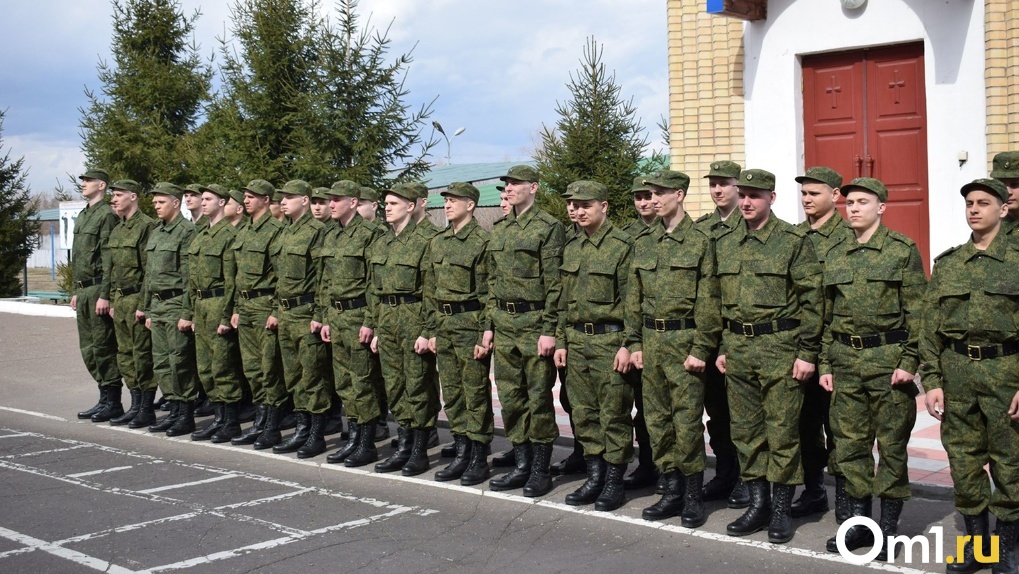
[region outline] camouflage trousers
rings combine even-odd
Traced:
[[[153,303],[147,316],[151,321],[151,332],[153,367],[153,374],[161,393],[167,400],[192,401],[197,398],[198,380],[196,371],[194,334],[190,331],[180,331],[177,326],[181,313],[181,295],[172,299]]]
[[[830,422],[831,394],[819,385],[819,375],[815,374],[804,386],[804,395],[799,424],[802,464],[805,473],[813,473],[822,471],[827,467],[829,473],[836,476],[843,474],[839,467],[837,457],[832,454],[835,449],[835,433]]]
[[[1010,521],[1019,520],[1019,425],[1009,418],[1008,409],[1019,388],[1019,354],[989,360],[975,361],[952,350],[944,350],[941,356],[945,401],[941,435],[949,460],[954,487],[954,504],[963,515],[976,515],[988,508],[999,520]],[[984,468],[988,463],[990,467],[990,480]],[[990,482],[993,478],[995,488],[992,493]]]
[[[538,356],[537,343],[542,327],[542,313],[536,312],[512,314],[500,309],[493,311],[493,321],[495,333],[493,361],[497,391],[507,438],[514,444],[534,443],[543,444],[552,444],[559,436],[552,391],[557,376],[552,356],[542,357]],[[571,377],[571,400],[574,386]]]
[[[310,332],[310,323],[312,319],[312,306],[309,304],[280,311],[278,336],[286,390],[293,398],[296,411],[314,414],[324,414],[330,409],[331,403],[332,389],[325,377],[326,370],[330,368],[327,362],[326,345],[317,334]]]
[[[731,428],[731,420],[727,392],[726,376],[719,372],[715,364],[717,357],[713,355],[707,359],[704,381],[704,410],[709,418],[706,424],[711,449],[717,459],[723,457],[731,457],[734,461],[736,457],[736,451],[732,441]]]
[[[438,376],[441,386],[443,406],[452,434],[465,436],[471,440],[487,444],[491,442],[494,432],[494,421],[490,374],[491,361],[490,356],[480,360],[474,358],[474,346],[480,344],[483,333],[481,325],[481,310],[440,317],[436,337],[436,357]]]
[[[155,390],[157,386],[153,377],[153,372],[151,335],[142,322],[136,322],[135,313],[141,300],[141,293],[123,296],[115,294],[112,306],[114,313],[113,321],[118,348],[117,359],[119,369],[125,385],[131,390],[148,391]]]
[[[633,458],[633,423],[631,414],[634,402],[633,388],[623,375],[613,369],[614,359],[623,342],[623,334],[619,332],[591,335],[583,334],[571,328],[567,335],[567,370],[570,383],[570,398],[573,410],[572,417],[577,437],[583,447],[585,456],[600,456],[609,464],[628,464]]]
[[[95,310],[100,287],[97,285],[76,290],[76,318],[80,351],[87,370],[100,387],[113,386],[123,386],[117,363],[117,342],[113,320],[108,316],[96,314]]]
[[[655,463],[663,473],[679,470],[687,476],[702,471],[706,468],[706,455],[703,438],[704,428],[702,418],[705,396],[705,374],[687,372],[683,367],[696,330],[691,329],[660,332],[644,328],[643,333],[643,345],[644,367],[643,375],[644,395],[644,410],[647,421]]]
[[[241,360],[236,331],[232,330],[220,336],[217,331],[221,324],[225,301],[223,297],[197,299],[193,301],[193,317],[195,337],[195,352],[198,377],[211,403],[238,403],[243,397],[241,366]]]
[[[334,308],[328,308],[324,322],[329,325],[332,351],[332,367],[334,387],[343,403],[348,419],[367,424],[378,420],[380,416],[378,390],[376,384],[378,364],[373,359],[369,344],[360,342],[359,331],[364,323],[365,309],[357,309],[340,311]]]
[[[801,484],[803,480],[799,439],[799,420],[803,399],[802,384],[791,376],[797,353],[794,330],[753,337],[748,337],[726,331],[724,337],[727,365],[726,375],[733,441],[736,447],[743,481],[765,478],[770,482],[790,485]]]
[[[278,407],[286,401],[288,396],[284,382],[277,330],[266,329],[266,323],[274,307],[274,300],[270,295],[257,298],[236,300],[235,312],[238,316],[238,326],[237,331],[244,376],[252,392],[252,401],[256,404]]]
[[[406,429],[427,429],[435,426],[440,405],[434,355],[429,354],[421,355],[414,351],[415,340],[422,334],[421,302],[392,305],[380,304],[377,323],[378,348],[389,407],[399,425]]]

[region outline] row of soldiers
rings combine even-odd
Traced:
[[[706,522],[705,500],[728,497],[730,506],[748,508],[726,531],[740,537],[767,528],[770,542],[785,543],[794,536],[791,518],[828,510],[823,470],[836,476],[836,520],[870,515],[873,496],[881,499],[881,531],[893,536],[909,489],[905,447],[915,419],[916,374],[923,361],[928,407],[944,424],[958,505],[972,534],[987,533],[988,508],[998,517],[1003,571],[1009,571],[1019,509],[1008,467],[1019,452],[1009,417],[1019,411],[1014,370],[992,363],[1019,359],[1013,309],[992,315],[1017,301],[1009,189],[1019,191],[1019,154],[996,156],[994,177],[963,186],[972,241],[939,257],[929,290],[916,244],[880,223],[889,192],[879,180],[859,177],[845,186],[835,170],[816,166],[797,179],[807,220],[795,227],[772,215],[776,181],[771,173],[719,160],[706,175],[717,210],[695,222],[683,208],[690,177],[668,169],[634,183],[634,200],[642,219],[624,232],[607,220],[608,190],[596,181],[574,181],[565,193],[574,227],[569,230],[534,204],[539,174],[530,166],[514,166],[502,179],[507,215],[487,234],[473,218],[479,190],[459,182],[443,191],[449,227],[440,231],[421,217],[423,184],[398,185],[384,192],[387,227],[371,224],[356,213],[362,188],[346,180],[325,191],[333,224],[322,224],[310,215],[315,190],[299,179],[284,185],[281,206],[289,225],[267,223],[272,185],[255,179],[242,192],[252,222],[221,248],[208,247],[220,222],[206,205],[227,202],[214,186],[201,187],[211,226],[191,241],[178,213],[182,189],[167,183],[152,189],[160,223],[138,256],[146,257],[135,318],[150,327],[157,382],[175,410],[152,428],[179,434],[194,427],[184,344],[192,331],[198,344],[198,375],[213,402],[224,406],[219,438],[237,439],[235,394],[220,393],[216,370],[229,368],[214,347],[232,331],[275,332],[279,351],[242,356],[252,378],[272,387],[272,356],[282,356],[282,381],[257,401],[267,414],[252,427],[255,447],[313,457],[325,451],[322,431],[335,388],[347,410],[351,439],[327,460],[357,467],[378,460],[374,431],[385,399],[400,427],[395,453],[374,468],[416,476],[429,468],[427,451],[440,407],[444,407],[454,436],[453,461],[435,477],[475,485],[490,478],[487,452],[493,431],[489,361],[493,361],[506,435],[512,443],[513,470],[490,481],[492,490],[522,489],[526,497],[551,491],[551,445],[558,436],[552,393],[557,368],[565,369],[571,417],[588,479],[565,501],[611,511],[624,503],[625,471],[633,457],[634,399],[646,426],[662,498],[642,513],[650,521],[677,516],[693,529]],[[78,280],[79,331],[84,344],[91,313],[80,305],[103,279],[98,266]],[[716,477],[706,485],[702,414],[706,408],[717,465]],[[281,442],[277,423],[288,395],[300,419],[295,434]],[[845,540],[850,549],[873,544],[869,530],[854,527]],[[971,545],[953,573],[978,568]],[[990,461],[997,489],[991,496],[987,475],[972,471]],[[95,171],[82,175],[89,206],[101,206],[88,193]],[[990,400],[969,388],[976,379],[993,391]],[[253,239],[260,226],[278,228],[269,240]],[[846,197],[847,221],[834,208],[839,196]],[[384,393],[373,370],[375,353],[380,360]],[[151,398],[143,394],[138,413],[150,411]],[[871,454],[876,440],[881,457],[876,471]],[[807,486],[799,500],[792,500],[796,484]]]

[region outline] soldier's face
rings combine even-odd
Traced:
[[[980,234],[986,234],[994,229],[1008,213],[1008,204],[1002,202],[998,196],[982,190],[972,190],[965,197],[967,223],[974,232]]]
[[[605,220],[608,206],[607,202],[592,200],[571,200],[568,203],[574,207],[575,219],[576,223],[582,228],[591,232],[598,229]]]
[[[233,220],[243,216],[245,211],[244,205],[235,201],[232,197],[227,203],[224,212],[224,216]]]
[[[281,203],[274,202],[270,202],[269,207],[270,212],[273,217],[277,219],[282,219],[283,213]]]
[[[385,213],[386,221],[392,225],[396,225],[407,222],[412,215],[416,202],[406,200],[392,193],[386,195],[385,200]]]
[[[310,209],[313,217],[318,220],[324,222],[330,219],[330,209],[328,200],[322,199],[312,199]]]
[[[284,215],[292,220],[296,220],[303,216],[308,211],[309,199],[307,196],[296,194],[288,194],[284,193],[281,203],[281,210]]]
[[[262,211],[267,208],[269,201],[269,196],[262,196],[249,192],[244,192],[244,207],[247,212],[253,214],[257,213],[260,215]]]
[[[570,221],[576,223],[576,207],[572,201],[567,200],[566,208],[568,217]]]
[[[656,214],[652,202],[652,195],[651,191],[636,191],[634,194],[634,205],[639,216],[643,218],[649,218]]]
[[[190,212],[197,213],[201,210],[201,204],[202,196],[193,192],[185,192],[183,197],[184,199],[184,203]]]
[[[753,188],[739,188],[738,195],[738,204],[743,217],[752,228],[765,222],[770,215],[771,207],[775,199],[775,193],[770,191]]]
[[[130,211],[131,207],[137,203],[138,197],[136,193],[124,190],[115,190],[112,194],[112,198],[111,205],[118,215],[124,216]]]
[[[651,185],[651,201],[654,211],[659,217],[666,218],[670,218],[678,212],[680,201],[680,191],[664,188],[659,186]]]
[[[854,230],[863,231],[870,229],[878,224],[887,204],[880,202],[875,194],[863,191],[851,191],[846,197],[845,202],[848,222]]]
[[[999,180],[1005,185],[1009,192],[1009,199],[1007,203],[1009,212],[1013,214],[1019,212],[1019,178],[1006,178]]]
[[[180,200],[171,196],[158,194],[153,196],[153,204],[157,217],[164,222],[169,222],[173,220],[180,207]]]
[[[835,208],[836,201],[839,196],[839,191],[830,187],[825,183],[807,181],[801,185],[801,204],[805,213],[808,218],[820,218],[832,212]]]
[[[448,220],[455,225],[466,221],[471,215],[474,205],[473,200],[463,197],[446,195],[444,198],[444,211]]]
[[[97,197],[101,197],[106,189],[106,183],[102,180],[90,178],[85,178],[81,180],[81,193],[87,200],[91,200]]]
[[[358,202],[357,198],[347,197],[330,196],[329,204],[329,211],[333,220],[345,220],[352,215],[353,211],[357,210],[358,206]]]
[[[735,178],[712,176],[708,178],[709,184],[709,193],[714,204],[724,212],[729,211],[736,206],[738,199],[738,189],[737,184],[738,180]]]
[[[507,179],[505,183],[505,193],[508,201],[512,207],[523,206],[528,206],[533,199],[538,187],[537,183],[511,179]]]
[[[500,209],[503,215],[508,214],[512,208],[511,204],[509,202],[507,195],[505,191],[500,193]]]
[[[200,202],[201,206],[201,211],[204,216],[214,218],[222,214],[226,203],[227,202],[215,194],[210,192],[203,192]]]
[[[372,222],[376,217],[377,213],[378,203],[371,201],[363,200],[358,202],[357,210],[361,217]]]

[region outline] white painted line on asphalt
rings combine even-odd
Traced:
[[[4,528],[0,526],[0,536],[7,539],[29,547],[95,570],[103,571],[112,574],[129,574],[133,571],[71,549],[61,547],[49,542],[39,539]]]
[[[304,488],[302,489],[269,497],[225,505],[215,507],[215,510],[224,510],[240,508],[246,508],[299,496],[311,492],[315,492],[316,488]]]
[[[67,419],[49,414],[26,410],[10,407],[0,406],[0,410],[23,414],[56,421],[67,422]]]
[[[35,456],[69,451],[85,448],[85,445],[73,445],[69,447],[51,449],[21,453],[17,453],[0,457],[0,459],[10,459]]]
[[[128,532],[151,526],[156,525],[190,519],[202,515],[202,511],[185,513],[117,527],[71,537],[53,542],[54,545],[65,545],[74,543],[78,543],[114,534]]]
[[[31,547],[22,547],[4,552],[0,552],[0,561],[8,557],[32,552],[36,551],[38,549]]]
[[[28,436],[32,436],[32,434],[31,433],[21,432],[22,433],[17,433],[4,435],[0,435],[0,439],[5,438],[15,438]]]
[[[234,478],[237,476],[233,474],[229,473],[215,477],[183,483],[169,485],[136,491],[140,494],[152,494],[160,492],[211,483]]]
[[[78,478],[103,474],[115,472],[128,469],[135,468],[132,466],[121,466],[117,467],[114,467],[103,469],[84,472],[65,475],[68,477],[71,478]]]

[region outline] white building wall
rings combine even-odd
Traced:
[[[747,167],[767,169],[775,173],[778,182],[775,212],[786,221],[797,222],[804,219],[794,178],[804,170],[802,81],[801,56],[918,41],[924,42],[927,121],[931,257],[969,238],[958,190],[964,183],[987,175],[984,63],[983,2],[968,0],[870,0],[862,10],[843,10],[837,0],[768,0],[768,20],[746,24],[744,33]],[[958,152],[968,152],[968,161],[960,165]]]

